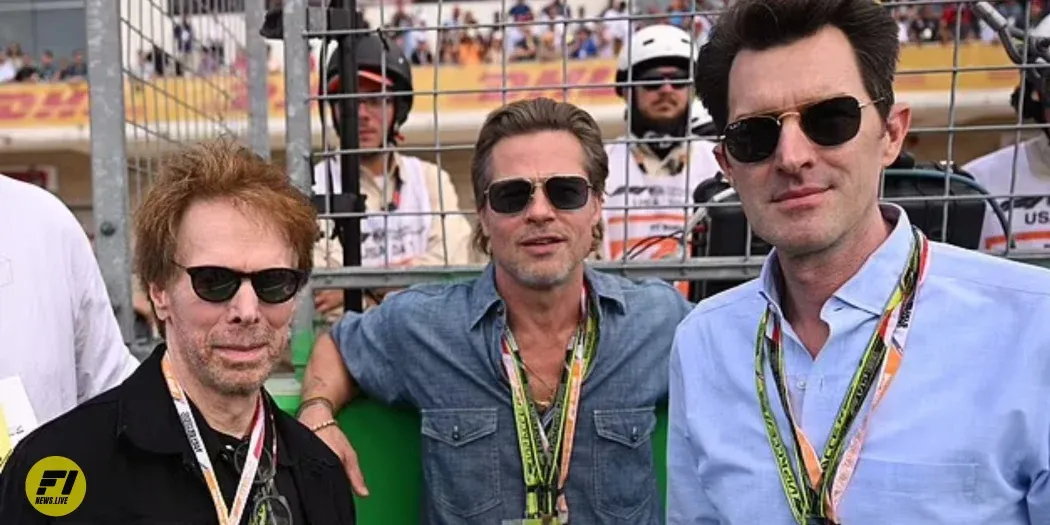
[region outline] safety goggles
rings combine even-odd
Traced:
[[[660,89],[665,85],[669,85],[675,89],[683,89],[689,86],[691,80],[688,72],[679,70],[672,72],[654,70],[640,75],[633,80],[643,83],[638,86],[644,90],[649,91],[656,91]]]
[[[234,297],[245,280],[250,281],[257,296],[261,302],[269,304],[281,304],[293,298],[306,282],[306,274],[299,270],[288,268],[273,268],[247,273],[219,266],[198,266],[196,267],[182,267],[190,277],[191,285],[197,296],[206,302],[221,303],[228,301]]]
[[[541,185],[548,200],[554,208],[564,211],[578,210],[587,204],[591,187],[590,183],[585,177],[576,175],[556,175],[541,181],[536,181],[524,178],[503,180],[491,183],[485,193],[489,206],[494,212],[504,214],[515,214],[521,212],[528,206],[537,187]]]
[[[862,109],[876,102],[863,103],[851,96],[840,96],[813,103],[798,110],[775,115],[771,114],[751,116],[729,124],[724,131],[723,143],[729,154],[740,162],[753,163],[764,161],[773,155],[776,150],[781,132],[783,119],[790,114],[798,116],[801,129],[812,142],[822,147],[832,147],[841,145],[853,139],[859,131],[862,118]]]

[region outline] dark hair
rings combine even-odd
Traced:
[[[487,203],[485,192],[492,179],[491,166],[491,155],[496,145],[503,139],[545,131],[563,131],[571,133],[580,141],[585,157],[585,171],[594,192],[603,196],[608,175],[608,158],[603,145],[601,129],[588,112],[570,103],[560,102],[547,98],[535,98],[512,102],[491,112],[479,131],[471,166],[471,174],[475,203],[479,212]],[[481,253],[489,254],[489,243],[479,224],[475,228],[472,239],[473,247]],[[595,246],[601,241],[603,229],[599,226],[594,233]]]
[[[836,27],[846,35],[853,49],[867,94],[873,99],[882,99],[875,105],[884,120],[894,102],[893,84],[899,53],[898,26],[889,11],[872,0],[736,0],[718,19],[707,43],[702,47],[697,63],[696,74],[697,92],[720,132],[728,123],[729,72],[737,55],[742,49],[760,51],[793,43],[813,35],[827,26]]]

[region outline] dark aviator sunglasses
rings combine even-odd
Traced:
[[[257,296],[261,302],[269,304],[281,304],[291,299],[301,290],[307,279],[305,272],[290,268],[273,268],[250,272],[243,272],[220,266],[205,266],[187,267],[176,265],[185,270],[189,276],[193,290],[200,299],[212,303],[222,303],[228,301],[234,297],[245,280],[250,281]]]
[[[729,154],[740,162],[749,163],[761,162],[771,157],[776,151],[785,117],[791,115],[798,116],[800,126],[804,134],[815,144],[825,147],[839,146],[853,139],[859,131],[862,119],[862,109],[876,103],[880,100],[863,103],[851,96],[839,96],[807,105],[797,110],[782,113],[750,116],[729,124],[725,129],[723,136],[723,143]]]
[[[585,177],[577,175],[556,175],[540,181],[522,178],[508,179],[494,182],[486,189],[485,194],[489,206],[494,212],[502,214],[516,214],[526,209],[530,202],[537,187],[542,186],[548,200],[553,207],[559,210],[566,211],[579,210],[587,204],[592,187],[590,183]]]
[[[678,90],[683,89],[691,85],[692,81],[688,72],[684,71],[665,72],[657,71],[653,71],[640,75],[633,80],[639,81],[639,87],[647,91],[656,91],[660,89],[665,85],[669,85],[674,89]]]

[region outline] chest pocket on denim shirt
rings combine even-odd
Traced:
[[[458,516],[469,517],[490,510],[499,504],[499,459],[496,435],[498,417],[496,408],[471,408],[467,409],[437,409],[421,411],[422,433],[425,437],[422,450],[425,476],[428,488],[437,503]]]
[[[650,438],[656,427],[655,407],[614,410],[594,410],[596,436],[594,450],[594,485],[596,508],[600,511],[621,519],[630,519],[649,502],[655,489],[655,477],[653,471],[653,452]]]

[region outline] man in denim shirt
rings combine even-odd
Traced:
[[[425,483],[424,523],[538,523],[542,517],[571,518],[574,524],[661,524],[662,506],[654,472],[651,437],[656,425],[656,408],[666,399],[668,355],[675,326],[691,308],[675,289],[660,281],[633,282],[587,269],[584,259],[601,240],[601,210],[608,163],[597,124],[588,113],[570,104],[538,99],[512,103],[491,113],[480,132],[471,173],[480,222],[474,244],[493,258],[479,279],[461,283],[417,286],[395,295],[365,314],[348,313],[316,345],[306,371],[300,419],[330,445],[343,460],[358,494],[368,494],[353,450],[332,419],[334,413],[360,390],[386,403],[406,403],[421,410]],[[549,436],[552,461],[545,460],[543,438],[529,439],[528,434]],[[526,476],[523,464],[536,465],[536,476]]]

